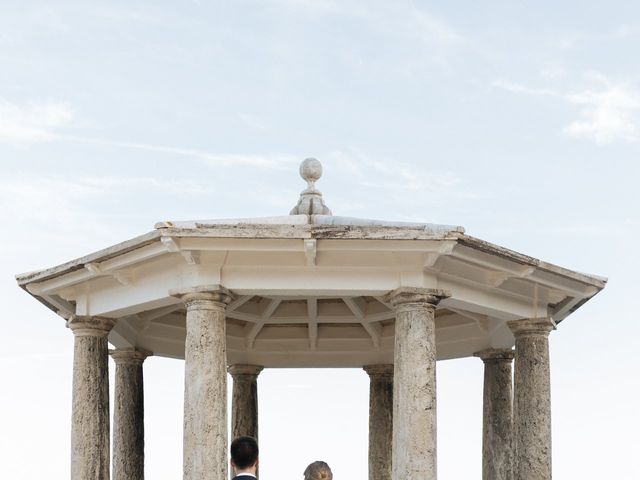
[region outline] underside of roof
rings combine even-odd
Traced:
[[[153,232],[58,266],[17,276],[18,284],[63,317],[74,315],[100,315],[119,319],[109,339],[115,346],[139,346],[160,355],[179,358],[184,355],[185,313],[179,301],[168,293],[171,288],[222,284],[237,296],[228,311],[227,330],[230,361],[254,363],[274,367],[305,366],[354,366],[393,362],[393,310],[381,300],[385,293],[402,285],[450,290],[452,296],[441,303],[437,311],[436,330],[438,358],[466,357],[483,348],[512,346],[514,340],[506,326],[506,320],[549,315],[558,323],[604,287],[606,279],[565,269],[466,235],[461,227],[427,224],[384,222],[323,215],[294,215],[262,219],[159,223]]]

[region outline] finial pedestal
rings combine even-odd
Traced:
[[[302,191],[297,205],[290,212],[291,215],[332,215],[331,211],[324,203],[321,192],[315,188],[315,182],[321,178],[322,174],[322,165],[316,158],[306,158],[300,166],[300,175],[308,183],[308,187]]]

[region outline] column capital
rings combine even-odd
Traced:
[[[187,308],[187,310],[213,310],[226,309],[226,307],[234,298],[233,294],[227,289],[220,285],[207,285],[205,286],[190,287],[171,289],[169,292],[170,295],[181,299]]]
[[[394,364],[376,364],[374,365],[369,365],[363,366],[363,370],[372,378],[389,377],[393,378],[394,368]]]
[[[387,293],[384,297],[384,301],[396,308],[408,304],[424,304],[435,307],[442,299],[447,298],[451,296],[450,292],[445,290],[416,287],[400,287]]]
[[[548,336],[550,332],[556,328],[556,323],[550,317],[545,317],[543,318],[536,318],[512,320],[507,322],[509,328],[516,338],[518,337],[531,335]]]
[[[124,365],[128,364],[141,365],[148,356],[153,356],[152,352],[136,347],[132,347],[130,348],[120,348],[109,350],[109,355],[113,358],[116,365]]]
[[[241,375],[248,375],[257,376],[265,367],[257,365],[237,364],[232,364],[234,365],[229,365],[227,369],[228,373],[234,377]]]
[[[75,337],[82,337],[86,336],[103,338],[107,336],[117,322],[117,320],[105,317],[91,316],[81,316],[73,315],[67,320],[66,324],[67,328],[71,329]]]
[[[491,361],[506,361],[510,362],[514,359],[515,355],[515,351],[512,349],[503,349],[490,348],[477,352],[472,355],[479,358],[484,362]]]

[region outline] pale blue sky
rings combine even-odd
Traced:
[[[611,277],[608,288],[561,325],[551,336],[554,431],[554,479],[639,479],[638,348],[640,200],[640,68],[640,4],[636,2],[464,2],[285,0],[218,2],[48,2],[4,0],[0,6],[0,213],[6,222],[0,250],[3,333],[0,337],[0,476],[14,479],[64,478],[68,473],[72,336],[60,319],[15,287],[14,274],[59,263],[148,231],[160,220],[287,214],[303,187],[296,166],[307,155],[322,159],[326,173],[318,185],[335,214],[464,225],[470,234],[572,269]],[[265,372],[261,377],[262,478],[299,478],[307,463],[322,457],[335,467],[336,478],[366,479],[367,379],[362,371]],[[471,359],[439,363],[439,479],[478,478],[481,455],[481,361]],[[147,477],[160,480],[180,478],[182,363],[154,358],[147,361]]]

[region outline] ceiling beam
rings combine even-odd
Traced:
[[[308,321],[309,341],[309,345],[311,350],[315,350],[317,348],[318,334],[318,322],[317,315],[318,311],[316,298],[307,298]]]
[[[145,321],[151,321],[163,317],[172,313],[184,307],[183,303],[179,302],[178,303],[157,309],[139,313],[136,316]]]
[[[493,271],[489,272],[487,279],[489,284],[497,289],[499,287],[508,280],[513,278],[526,279],[532,275],[535,271],[535,267],[529,266],[528,267],[524,267],[516,273],[509,271]]]
[[[371,314],[365,316],[364,321],[368,323],[374,322],[378,322],[388,320],[393,320],[397,317],[394,311],[388,311],[386,312],[382,312]]]
[[[252,298],[253,298],[253,295],[242,295],[237,298],[229,304],[227,308],[227,312],[236,310],[238,308],[247,302]]]
[[[253,349],[255,342],[257,336],[264,326],[265,324],[275,311],[281,302],[281,299],[272,299],[265,309],[257,322],[251,327],[247,336],[247,344],[248,348]]]
[[[342,297],[342,300],[358,320],[371,338],[373,344],[376,349],[380,348],[382,325],[372,323],[371,320],[366,318],[365,313],[365,305],[360,297],[360,301],[353,297]]]
[[[528,270],[529,266],[523,266],[519,264],[515,264],[512,266],[499,266],[487,259],[477,257],[471,254],[460,249],[456,249],[453,253],[452,257],[460,261],[478,266],[492,271],[509,273],[516,276],[521,275],[523,268]]]
[[[488,323],[488,319],[486,315],[483,315],[459,309],[449,307],[448,310],[449,310],[461,316],[474,321],[481,330],[487,332],[489,327]]]
[[[158,256],[166,252],[166,247],[159,242],[125,253],[120,256],[99,263],[89,262],[85,265],[91,265],[90,267],[68,273],[62,276],[53,278],[42,282],[27,284],[27,290],[32,293],[32,289],[44,294],[56,293],[58,291],[89,280],[97,275],[95,271],[99,270],[103,274],[110,275],[134,264],[142,262]]]
[[[364,306],[360,304],[352,297],[342,297],[342,300],[345,304],[351,311],[358,320],[361,321],[365,318]]]
[[[361,324],[371,338],[373,344],[376,349],[380,349],[381,345],[381,340],[382,326],[378,323],[379,324],[374,323],[370,323],[363,321]]]
[[[257,315],[249,313],[246,313],[235,310],[236,311],[231,311],[226,313],[226,317],[248,322],[255,324],[260,322],[261,317]]]
[[[563,301],[558,304],[552,311],[552,315],[554,319],[562,320],[564,318],[571,312],[573,308],[583,300],[582,298],[570,297],[566,297]]]
[[[64,299],[57,295],[42,295],[42,298],[47,302],[52,305],[57,309],[56,313],[61,317],[66,318],[70,315],[75,315],[76,309],[74,304]]]
[[[452,258],[470,264],[490,270],[488,281],[491,286],[498,287],[507,280],[511,278],[516,278],[543,286],[572,294],[573,296],[588,297],[597,291],[597,287],[588,287],[578,288],[552,279],[540,277],[540,273],[535,266],[514,264],[514,266],[497,265],[486,259],[476,257],[457,248],[452,254]],[[571,283],[578,283],[574,280],[570,280]]]
[[[386,302],[382,296],[374,296],[374,298],[386,307],[392,311],[395,312],[394,308],[393,307],[390,303]]]
[[[440,257],[443,256],[451,255],[455,246],[457,245],[457,241],[451,241],[447,242],[442,242],[437,250],[431,252],[425,253],[423,263],[423,267],[426,269],[432,269],[435,265]]]

